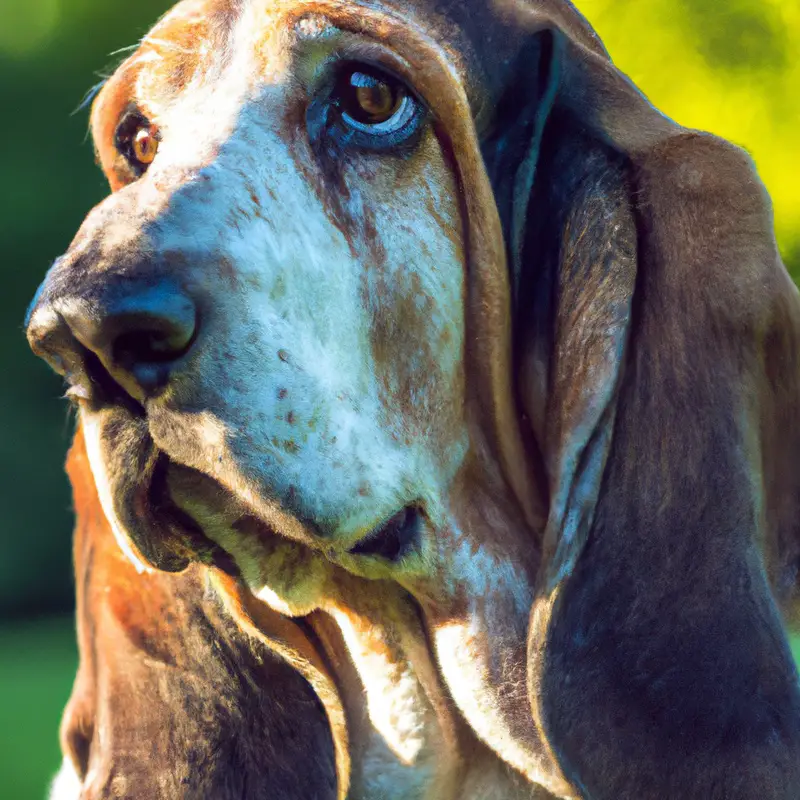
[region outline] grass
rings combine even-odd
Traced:
[[[77,654],[72,616],[17,623],[0,627],[0,715],[3,721],[0,727],[0,773],[2,777],[1,795],[9,800],[44,800],[49,782],[59,767],[61,760],[58,738],[58,728],[62,711],[70,693],[77,665]]]
[[[0,627],[0,706],[3,722],[0,726],[0,773],[2,777],[2,796],[12,800],[44,800],[47,786],[60,764],[60,758],[57,734],[61,713],[69,695],[77,663],[72,617],[60,617]],[[792,638],[792,649],[796,660],[800,666],[800,636]]]

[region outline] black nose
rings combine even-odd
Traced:
[[[197,313],[193,302],[174,283],[163,282],[144,286],[127,285],[118,287],[105,298],[91,300],[60,296],[48,300],[46,284],[29,315],[27,333],[32,349],[68,380],[75,395],[87,399],[99,390],[104,377],[98,374],[99,365],[129,394],[141,403],[160,391],[167,383],[178,362],[190,349],[197,333]]]

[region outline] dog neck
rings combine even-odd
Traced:
[[[531,797],[531,785],[509,767],[476,737],[458,712],[441,679],[417,608],[398,588],[387,583],[348,602],[311,615],[308,620],[317,637],[338,687],[347,716],[352,766],[350,796],[356,798],[382,797],[388,800],[480,800],[500,796],[511,800]]]

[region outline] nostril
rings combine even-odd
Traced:
[[[147,319],[131,325],[132,329],[119,334],[112,343],[112,360],[123,368],[130,368],[140,364],[162,364],[176,360],[184,355],[191,346],[195,331],[194,325],[184,326],[165,319]]]
[[[124,375],[130,376],[137,387],[147,395],[153,395],[167,384],[175,363],[189,351],[195,338],[197,328],[193,308],[181,314],[161,314],[145,313],[117,315],[113,321],[113,327],[117,332],[110,344],[110,368],[125,383]]]
[[[194,303],[176,287],[168,283],[160,283],[132,291],[130,286],[124,287],[126,292],[111,298],[93,313],[86,313],[70,321],[79,339],[96,354],[114,379],[140,403],[161,390],[167,383],[177,362],[190,350],[197,333],[197,315]]]
[[[135,415],[142,415],[143,409],[114,380],[105,369],[97,355],[87,348],[74,336],[70,327],[61,314],[46,306],[30,318],[27,334],[29,341],[35,353],[46,360],[55,371],[62,375],[69,386],[65,396],[73,400],[79,400],[96,405],[114,404],[126,407]]]
[[[43,302],[41,292],[37,297],[37,304],[30,312],[28,322],[28,339],[35,352],[44,358],[75,387],[78,397],[82,397],[95,387],[106,383],[115,385],[140,405],[165,387],[177,363],[191,348],[197,336],[198,320],[195,304],[171,281],[164,279],[145,283],[125,280],[110,282],[92,297],[58,296],[54,302]]]

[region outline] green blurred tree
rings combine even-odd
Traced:
[[[800,3],[781,0],[578,0],[577,5],[595,26],[618,66],[628,74],[660,109],[684,126],[714,132],[749,150],[773,199],[777,236],[785,260],[796,281],[800,278],[800,80]]]

